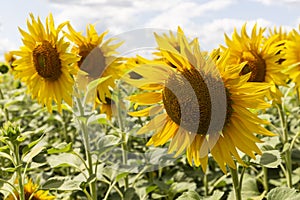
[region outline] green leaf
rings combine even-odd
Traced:
[[[44,149],[47,144],[47,142],[45,138],[41,138],[43,139],[41,140],[36,144],[35,145],[28,153],[24,155],[23,160],[23,161],[27,163],[32,161],[33,158],[37,155]]]
[[[289,143],[285,143],[282,151],[280,152],[282,153],[286,152],[288,149],[289,151],[290,145]]]
[[[54,178],[50,178],[46,181],[47,182],[43,184],[42,189],[53,190],[53,189],[63,191],[70,191],[81,190],[80,186],[81,182],[82,181],[73,180],[69,178],[59,177],[52,177]]]
[[[124,200],[134,200],[139,199],[134,188],[131,187],[127,189],[124,195]]]
[[[299,166],[300,164],[300,150],[298,149],[292,149],[291,155],[292,161],[298,164]]]
[[[273,189],[268,193],[267,198],[267,200],[296,200],[300,199],[300,195],[293,187],[293,189],[285,187],[278,187]]]
[[[204,198],[201,198],[197,192],[193,191],[189,191],[185,192],[180,196],[176,199],[178,200],[201,200]]]
[[[120,144],[121,143],[120,138],[117,137],[113,135],[105,135],[101,137],[98,142],[98,147],[97,152],[100,156],[101,155],[114,147]]]
[[[196,188],[196,183],[186,182],[175,182],[171,185],[170,190],[173,191],[171,192],[175,194],[177,193],[181,193],[188,190],[195,190]]]
[[[1,168],[2,171],[8,172],[12,173],[16,171],[18,169],[15,167],[10,167],[6,168]]]
[[[263,154],[258,158],[258,162],[265,167],[270,168],[276,168],[280,165],[281,161],[280,152],[277,150],[272,150],[268,151],[263,152]]]
[[[36,140],[35,140],[31,142],[22,149],[22,154],[24,155],[25,154],[33,147],[38,143],[44,138],[44,135],[41,136],[41,137]],[[28,133],[26,132],[24,133],[22,133],[26,135]],[[32,133],[31,131],[30,133]]]
[[[92,125],[90,124],[102,122],[101,124],[103,124],[103,120],[105,120],[106,123],[106,116],[103,114],[99,114],[97,115],[92,115],[88,118],[87,123],[87,125]]]
[[[251,176],[248,174],[244,174],[244,176],[242,184],[242,195],[243,199],[253,198],[259,196],[260,194],[260,192],[259,192],[256,179]]]
[[[3,152],[0,152],[0,157],[6,158],[10,160],[12,163],[13,161],[13,157],[7,153]]]
[[[158,193],[153,193],[152,196],[153,199],[166,199],[167,195],[157,194]]]
[[[169,184],[168,186],[165,182],[158,180],[154,180],[153,183],[158,186],[159,190],[162,191],[169,191]]]
[[[10,184],[14,184],[14,183],[17,178],[16,176],[18,175],[15,173],[14,173],[9,180],[0,181],[0,190],[2,195],[3,193],[4,197],[7,197],[12,191],[13,193],[13,189]],[[5,178],[3,177],[2,177],[0,178]],[[9,191],[11,192],[8,192]]]
[[[96,89],[97,86],[103,82],[109,79],[110,78],[112,77],[110,76],[105,76],[107,77],[102,77],[92,81],[87,85],[87,92],[85,93],[89,93],[91,90]]]
[[[153,186],[148,186],[146,189],[146,194],[148,194],[156,189],[158,187],[155,185],[151,185]]]
[[[62,154],[54,155],[50,155],[48,158],[47,156],[47,160],[50,166],[51,167],[53,168],[67,166],[65,167],[70,167],[79,168],[81,166],[82,162],[77,156],[71,153],[60,153]]]
[[[224,194],[224,192],[217,190],[215,191],[214,191],[212,195],[208,197],[204,197],[203,200],[212,200],[221,199]]]
[[[116,180],[117,182],[122,179],[126,177],[126,175],[127,177],[129,173],[128,172],[124,172],[122,173],[121,173],[116,176]]]
[[[270,144],[266,144],[262,146],[261,149],[263,151],[265,151],[274,150],[273,146],[269,145]]]
[[[55,148],[55,147],[48,150],[47,151],[48,154],[53,154],[64,153],[72,151],[72,142],[71,142],[67,144],[63,144],[66,145],[61,148]]]

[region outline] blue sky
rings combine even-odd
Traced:
[[[47,0],[32,0],[28,1],[14,0],[10,0],[2,3],[0,17],[0,55],[6,51],[17,49],[21,44],[21,38],[17,28],[19,26],[27,31],[26,20],[31,12],[35,15],[39,15],[43,22],[50,11],[53,13],[54,19],[56,24],[68,20],[79,31],[84,29],[88,23],[96,23],[97,30],[101,32],[108,29],[111,35],[116,35],[139,28],[149,28],[169,30],[176,30],[179,24],[187,35],[193,37],[198,37],[200,42],[201,48],[205,50],[210,50],[224,43],[224,33],[231,34],[235,26],[238,30],[246,21],[249,29],[256,22],[261,26],[266,26],[272,28],[275,26],[284,26],[289,30],[293,28],[297,28],[300,23],[300,0],[192,0],[127,0]]]

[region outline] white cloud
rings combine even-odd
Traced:
[[[224,32],[231,36],[235,26],[238,30],[246,21],[238,18],[239,17],[244,18],[249,16],[238,15],[233,15],[233,18],[221,18],[220,14],[223,15],[228,12],[232,5],[239,7],[237,0],[207,0],[203,1],[191,0],[186,1],[182,0],[167,1],[155,0],[70,0],[63,1],[55,0],[49,2],[50,6],[55,10],[55,22],[59,23],[66,20],[70,20],[73,26],[78,30],[84,30],[88,23],[96,23],[99,31],[109,30],[112,35],[123,33],[139,28],[148,28],[170,30],[176,31],[177,26],[181,26],[187,35],[193,37],[198,37],[202,45],[202,48],[210,49],[218,47],[224,40]],[[248,0],[254,2],[254,1],[269,5],[276,4],[286,4],[291,5],[300,2],[300,0]],[[257,21],[255,15],[248,23],[248,28],[251,28],[255,22],[262,26],[273,27],[277,23],[260,18]],[[283,10],[282,16],[287,13],[287,10]],[[269,15],[268,19],[272,20]],[[266,16],[269,14],[266,11]]]
[[[109,0],[90,0],[86,1],[80,0],[68,0],[69,3],[60,3],[60,1],[55,1],[51,5],[56,9],[61,11],[56,16],[57,21],[61,22],[69,19],[75,27],[82,29],[86,26],[87,23],[92,23],[99,22],[99,26],[103,28],[107,28],[114,34],[119,33],[137,28],[142,28],[146,27],[155,28],[165,28],[175,29],[178,25],[187,26],[193,26],[194,22],[193,18],[203,16],[223,9],[237,1],[235,0],[216,0],[200,2],[201,1],[190,1],[176,0],[172,1],[150,0],[137,1],[121,0],[107,1]],[[72,4],[69,2],[75,2]]]
[[[258,2],[259,2],[266,5],[280,4],[281,5],[293,6],[300,5],[300,0],[252,0]]]
[[[131,1],[124,0],[110,1],[100,0],[102,1],[91,0],[87,1],[73,0],[69,0],[77,2],[74,4],[64,4],[66,3],[59,4],[58,1],[50,5],[56,9],[60,11],[56,16],[57,21],[61,22],[67,19],[71,21],[75,26],[81,29],[85,27],[87,23],[99,23],[99,27],[100,26],[106,29],[108,28],[114,34],[133,29],[143,26],[150,16],[146,15],[152,15],[158,12],[162,12],[170,7],[170,2],[157,0]],[[174,3],[181,1],[179,0],[175,0]]]
[[[224,9],[236,1],[228,0],[221,1],[219,0],[214,0],[212,1],[208,1],[205,3],[200,4],[196,1],[191,1],[183,2],[179,4],[175,5],[167,10],[166,10],[160,14],[155,16],[155,18],[151,19],[146,25],[151,27],[166,28],[170,28],[174,29],[175,28],[179,25],[186,26],[191,26],[195,23],[193,22],[193,18],[203,16],[212,12]]]
[[[241,28],[246,21],[244,21],[246,20],[225,18],[226,19],[217,19],[199,26],[198,29],[198,36],[200,44],[201,45],[203,50],[210,50],[214,48],[218,48],[220,44],[224,45],[224,36],[225,32],[230,38],[232,34],[235,28],[236,28],[238,32],[239,32]],[[260,18],[261,19],[247,21],[247,31],[250,36],[250,32],[256,22],[259,27],[271,27],[275,24],[271,22]]]

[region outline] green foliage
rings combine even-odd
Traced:
[[[98,199],[119,199],[132,200],[161,199],[194,200],[235,199],[230,174],[224,174],[213,159],[209,156],[209,168],[205,175],[201,169],[189,166],[185,155],[175,158],[167,153],[167,149],[148,147],[144,146],[149,139],[149,135],[135,136],[136,130],[148,122],[150,118],[132,118],[124,113],[119,113],[125,127],[121,128],[118,119],[107,120],[103,114],[99,114],[98,109],[94,110],[90,107],[85,107],[84,115],[80,115],[79,111],[64,105],[64,111],[60,114],[55,109],[51,115],[42,107],[25,93],[25,87],[13,78],[11,74],[0,75],[0,83],[3,97],[0,101],[0,123],[1,127],[0,142],[0,192],[6,197],[13,190],[11,184],[17,188],[16,181],[18,168],[25,175],[25,179],[31,178],[37,182],[41,189],[48,190],[59,199],[89,199],[90,185],[96,181]],[[283,92],[288,92],[284,101],[284,111],[288,128],[288,142],[284,143],[281,134],[281,127],[278,110],[274,107],[260,113],[260,117],[268,120],[272,123],[265,126],[269,129],[279,136],[259,138],[265,143],[258,144],[263,153],[254,160],[242,154],[241,155],[247,166],[238,166],[239,177],[242,183],[242,199],[268,200],[285,199],[299,199],[300,177],[300,145],[299,134],[300,112],[299,103],[291,90],[282,89]],[[81,125],[85,124],[90,138],[91,172],[87,159],[81,131]],[[286,165],[285,154],[291,151],[292,188],[281,187],[287,184],[285,169]],[[21,164],[17,164],[14,146],[18,145]],[[99,79],[89,85],[88,90],[92,91],[99,82],[106,80]],[[125,162],[123,156],[127,156]]]
[[[275,188],[270,191],[267,196],[267,200],[281,200],[285,199],[292,200],[296,200],[300,198],[300,194],[294,189],[289,188],[285,187],[277,187],[279,188]]]

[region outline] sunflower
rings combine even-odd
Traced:
[[[180,35],[180,52],[168,42],[156,35],[156,39],[161,52],[166,61],[155,62],[151,60],[147,63],[141,65],[137,64],[132,70],[143,78],[135,79],[124,77],[125,81],[139,88],[143,89],[143,93],[136,94],[128,97],[130,101],[146,108],[137,111],[129,112],[130,115],[139,117],[154,116],[151,121],[140,129],[136,134],[140,134],[155,131],[147,144],[157,146],[166,144],[169,140],[169,153],[175,153],[175,157],[186,151],[187,159],[190,165],[201,166],[205,172],[207,166],[209,152],[216,161],[224,173],[227,165],[236,169],[235,160],[244,164],[238,153],[238,149],[255,159],[255,153],[262,153],[255,143],[262,141],[253,134],[274,135],[259,124],[269,123],[257,117],[246,108],[256,109],[265,108],[270,106],[262,100],[270,87],[268,83],[247,82],[251,74],[239,76],[236,72],[244,67],[246,63],[228,66],[229,51],[225,51],[217,60],[218,51],[212,55],[214,61],[207,59],[200,51],[197,39],[191,47],[184,35]]]
[[[49,195],[49,191],[40,190],[38,184],[34,184],[31,179],[24,185],[24,190],[25,200],[52,200],[56,198],[55,196]],[[7,200],[15,200],[15,196],[16,196],[18,200],[19,198],[20,200],[19,195],[16,191],[13,196],[11,193],[6,199]]]
[[[16,58],[11,52],[7,52],[4,54],[5,62],[13,69],[12,63],[16,60]]]
[[[255,24],[253,28],[251,33],[251,37],[249,37],[246,31],[246,24],[244,24],[241,31],[241,35],[239,35],[235,29],[231,40],[225,33],[225,40],[227,47],[220,47],[224,50],[229,49],[230,53],[230,57],[228,60],[228,64],[239,64],[244,62],[248,62],[247,63],[238,74],[243,75],[250,73],[251,71],[251,75],[248,81],[251,82],[264,82],[271,83],[273,87],[270,87],[270,93],[273,96],[270,99],[274,98],[274,100],[279,102],[282,95],[276,86],[281,85],[283,86],[286,85],[286,77],[282,71],[283,69],[282,65],[278,62],[282,56],[278,52],[284,47],[275,42],[279,36],[277,35],[267,38],[264,37],[265,28],[259,28],[257,32],[257,25]]]
[[[49,112],[52,112],[52,103],[55,102],[58,107],[58,111],[61,111],[62,100],[64,100],[67,104],[72,105],[72,100],[71,96],[73,91],[73,87],[74,81],[72,77],[77,71],[73,64],[77,62],[79,58],[74,54],[68,52],[69,43],[65,42],[63,37],[59,37],[60,30],[68,23],[66,22],[61,24],[55,29],[52,13],[46,19],[46,27],[44,27],[39,17],[36,20],[32,14],[30,14],[31,22],[27,19],[27,25],[29,32],[26,32],[20,28],[18,29],[23,37],[24,46],[20,47],[20,50],[11,52],[19,58],[13,62],[15,73],[16,71],[16,77],[21,79],[27,85],[29,93],[31,93],[32,98],[36,100],[43,105],[46,105]]]
[[[284,63],[287,69],[286,73],[287,73],[292,81],[296,84],[296,87],[298,94],[300,100],[300,47],[299,49],[300,35],[299,33],[300,29],[300,25],[299,27],[299,31],[293,30],[291,31],[290,36],[289,34],[290,39],[286,41],[285,45],[286,49],[283,51],[285,51],[285,55],[284,58],[286,59]]]
[[[112,114],[112,107],[114,106],[114,102],[111,97],[112,93],[111,88],[115,87],[115,80],[120,78],[124,73],[125,67],[123,58],[119,57],[115,57],[118,52],[116,50],[123,42],[116,43],[112,43],[116,38],[111,38],[105,41],[104,42],[104,38],[108,32],[106,31],[98,35],[94,25],[88,25],[86,29],[87,36],[83,36],[81,32],[76,32],[72,26],[68,24],[69,33],[64,33],[75,45],[73,51],[81,57],[77,64],[80,69],[86,73],[86,75],[77,77],[80,84],[85,85],[83,82],[87,83],[98,78],[104,78],[97,87],[96,91],[93,95],[93,99],[95,99],[95,106],[100,105],[100,109],[102,113],[106,113],[108,118],[110,119]]]
[[[183,34],[184,36],[184,33],[180,26],[178,26],[176,34],[171,31],[169,31],[169,34],[164,33],[162,36],[157,35],[157,37],[159,37],[170,44],[170,45],[178,51],[180,51],[180,39]],[[158,51],[154,52],[153,54],[158,60],[160,59],[164,59],[163,55],[161,53],[158,47]],[[191,40],[189,43],[190,46],[192,47],[195,42],[193,41],[195,40]],[[172,63],[167,63],[170,64]],[[176,66],[171,66],[174,67]],[[165,61],[167,61],[166,59]]]
[[[273,44],[274,44],[278,47],[284,47],[279,49],[278,48],[277,54],[282,54],[277,62],[277,63],[281,65],[285,60],[284,56],[284,52],[285,46],[284,46],[286,42],[290,38],[287,31],[284,30],[283,27],[280,26],[279,28],[274,27],[274,29],[269,29],[269,36],[268,34],[267,39],[275,38],[272,43]]]
[[[280,46],[284,45],[285,41],[289,39],[289,36],[287,31],[281,26],[279,27],[274,27],[273,29],[269,29],[269,33],[267,37],[268,38],[276,37],[275,38],[273,41],[274,45],[275,43],[279,46]]]

